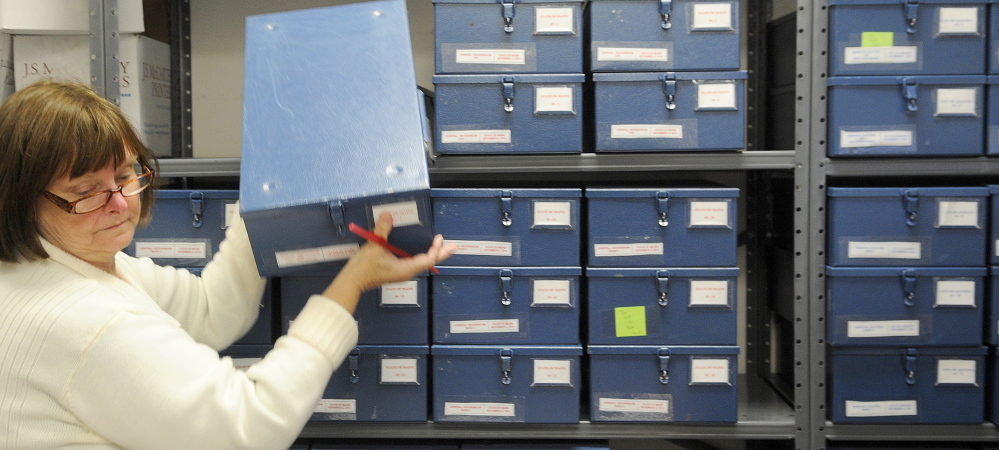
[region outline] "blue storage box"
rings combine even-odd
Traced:
[[[990,346],[988,352],[987,360],[986,381],[985,419],[995,424],[999,422],[999,349],[994,346]]]
[[[829,0],[829,27],[830,75],[890,75],[985,74],[987,14],[986,0]]]
[[[489,346],[467,345],[432,345],[431,350],[433,357],[433,421],[438,422],[564,423],[578,423],[580,419],[582,347],[578,346]]]
[[[594,268],[586,269],[588,297],[588,344],[619,345],[737,345],[737,286],[738,268]]]
[[[988,28],[989,44],[987,56],[987,63],[988,73],[993,74],[999,74],[999,1],[993,0],[989,0],[989,23]]]
[[[828,315],[827,320],[827,340],[832,345],[889,346],[974,346],[982,344],[982,325],[985,312],[986,267],[949,268],[942,267],[826,267],[826,280]]]
[[[273,349],[273,345],[255,345],[235,344],[219,352],[219,355],[223,357],[229,357],[232,361],[234,367],[241,370],[245,370],[265,357],[267,353]]]
[[[615,346],[592,345],[587,347],[590,364],[589,379],[590,418],[592,422],[737,422],[737,371],[739,347],[735,346]]]
[[[440,274],[432,276],[433,340],[434,344],[511,344],[558,345],[579,344],[580,298],[579,293],[582,271],[581,267],[512,267],[508,268],[466,267],[450,267],[439,267]]]
[[[951,76],[902,76],[834,77],[828,79],[829,111],[828,156],[978,156],[984,154],[985,102],[985,75]]]
[[[429,337],[428,280],[426,272],[405,282],[386,284],[363,293],[353,314],[358,326],[358,345],[427,345]],[[312,275],[310,276],[288,276],[280,278],[282,330],[286,334],[290,325],[312,295],[320,294],[330,285],[334,275]]]
[[[990,265],[999,265],[999,185],[990,185],[988,188],[990,192],[990,201],[991,205],[990,210],[990,230],[988,239],[987,250],[989,254],[988,260]]]
[[[985,251],[987,203],[988,189],[983,187],[861,188],[831,187],[827,189],[828,201],[828,264],[835,266],[963,266],[984,266],[986,261]]]
[[[988,294],[986,302],[985,325],[984,329],[986,334],[984,343],[991,346],[999,346],[999,266],[989,266]]]
[[[579,74],[534,74],[438,75],[433,76],[435,87],[435,151],[444,154],[464,154],[582,153],[583,128],[583,83],[586,76]]]
[[[400,422],[425,422],[427,418],[428,386],[428,346],[372,346],[358,345],[347,357],[333,374],[310,420],[315,421]]]
[[[583,0],[434,0],[435,74],[463,73],[581,73],[583,69]]]
[[[737,231],[737,200],[739,193],[738,188],[668,188],[652,189],[588,188],[585,193],[588,209],[588,267],[736,267]]]
[[[740,68],[740,22],[740,1],[642,0],[591,0],[589,4],[590,42],[589,64],[593,72],[619,71],[710,70],[736,70]]]
[[[405,0],[386,0],[247,17],[240,196],[240,206],[260,273],[266,276],[319,271],[339,266],[363,241],[346,230],[350,221],[371,230],[374,219],[382,210],[392,212],[395,226],[388,240],[412,254],[426,251],[432,239],[429,212],[429,180],[421,114],[411,50]]]
[[[240,351],[237,347],[242,347],[251,353],[255,353],[254,348],[258,348],[262,346],[270,348],[276,338],[274,335],[274,319],[277,307],[272,295],[273,287],[269,279],[260,300],[260,308],[257,320],[251,328],[229,348],[235,351]],[[196,275],[200,276],[202,268],[188,268],[187,270]]]
[[[987,77],[986,98],[987,103],[986,136],[985,141],[986,145],[985,152],[988,155],[999,155],[999,75],[991,75]]]
[[[444,236],[445,242],[457,244],[458,248],[446,262],[451,266],[509,267],[514,266],[580,266],[580,217],[581,189],[452,189],[436,188],[431,191],[435,232]]]
[[[747,72],[731,72],[594,73],[595,148],[597,152],[668,151],[691,150],[742,150],[745,146],[745,86]]]
[[[948,423],[980,424],[984,419],[985,363],[986,347],[946,347],[914,348],[908,347],[831,348],[829,381],[831,397],[831,420],[835,423],[941,424]]]
[[[133,240],[125,250],[128,255],[139,257],[149,257],[158,264],[179,267],[201,267],[208,263],[217,251],[228,227],[238,213],[237,204],[239,197],[237,190],[163,190],[157,191],[150,224],[145,227],[136,228]]]

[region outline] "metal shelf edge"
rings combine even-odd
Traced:
[[[827,421],[826,428],[826,438],[832,440],[913,442],[926,441],[999,442],[999,431],[994,424],[986,422],[981,424],[956,425],[939,425],[917,424],[910,425],[882,424],[834,424]]]
[[[827,176],[832,177],[865,176],[937,176],[960,175],[964,176],[973,175],[999,175],[999,158],[982,156],[967,158],[902,158],[828,159],[824,161]]]

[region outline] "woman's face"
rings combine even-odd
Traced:
[[[131,241],[140,216],[140,196],[123,197],[120,193],[114,193],[107,204],[97,210],[82,214],[70,214],[44,198],[39,199],[39,221],[42,237],[61,249],[100,268],[113,263],[115,254],[127,247]],[[116,167],[112,166],[74,178],[66,176],[52,180],[46,190],[70,202],[91,194],[117,188],[121,184],[135,177],[134,157]]]

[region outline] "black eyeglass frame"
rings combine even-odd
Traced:
[[[111,199],[115,193],[121,193],[123,197],[129,197],[137,195],[153,184],[153,180],[155,176],[154,171],[147,167],[142,167],[145,171],[140,175],[118,186],[114,189],[110,189],[85,196],[74,201],[69,201],[54,194],[48,191],[43,191],[43,196],[51,202],[62,209],[66,212],[72,214],[85,214],[102,209]],[[76,210],[76,206],[79,202],[106,194],[106,199],[102,205],[91,210],[80,212]],[[138,182],[147,177],[149,182],[137,190],[126,195],[123,191],[124,187],[132,183]]]

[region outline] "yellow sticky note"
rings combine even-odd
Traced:
[[[861,38],[861,47],[889,47],[893,46],[893,32],[863,32]]]
[[[633,307],[621,307],[615,308],[615,323],[616,337],[628,337],[647,336],[645,310],[645,306],[635,306]]]

